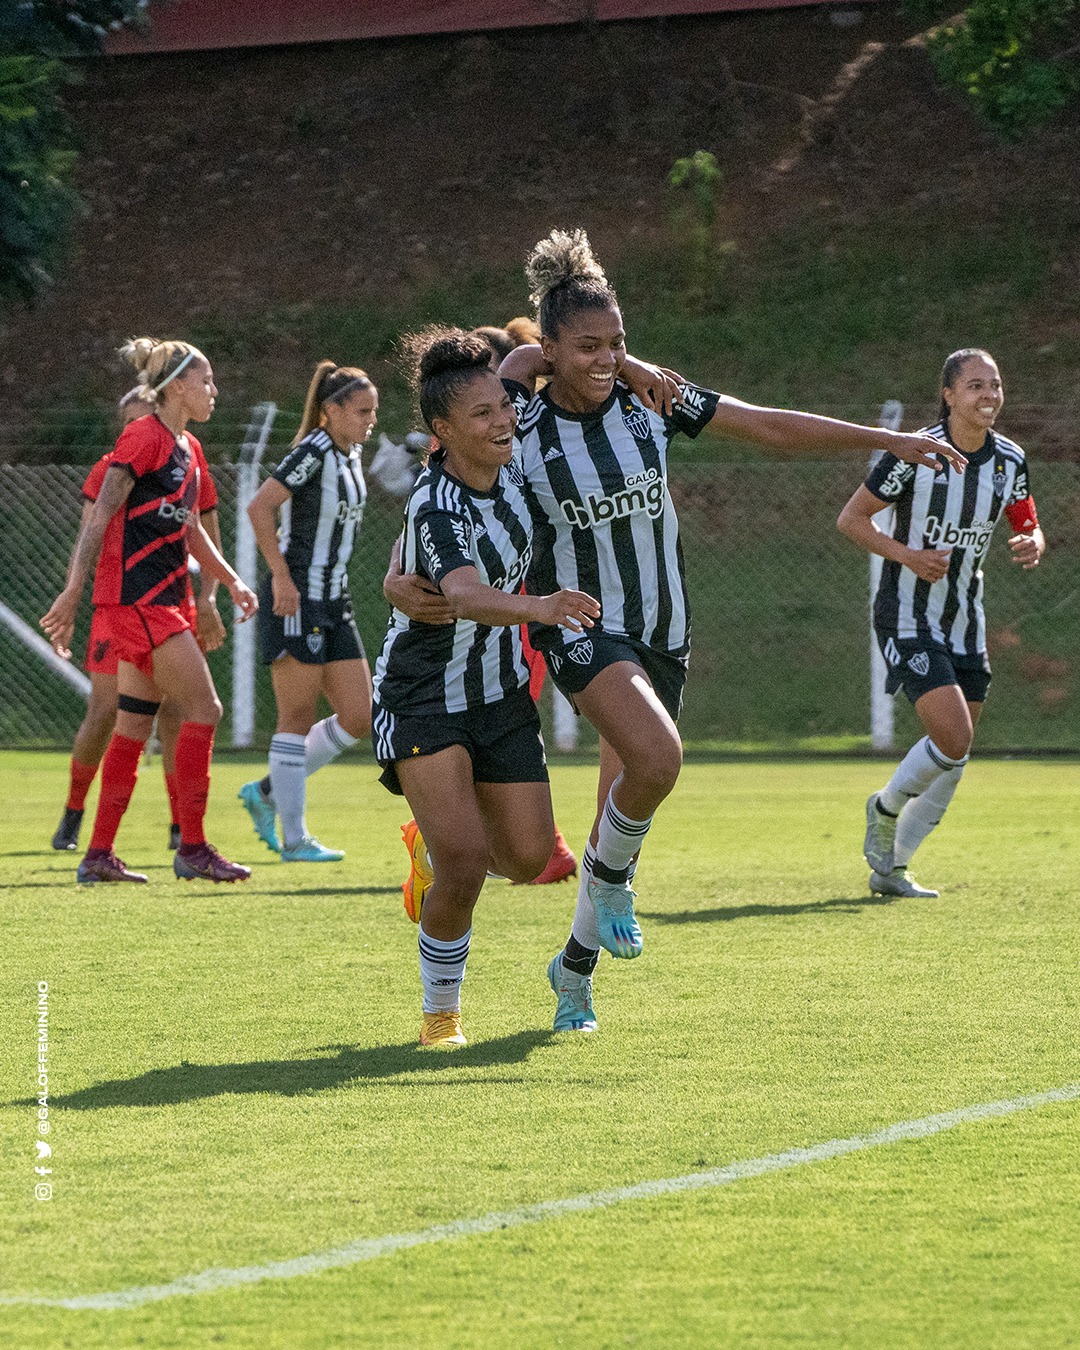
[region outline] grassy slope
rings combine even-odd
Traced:
[[[30,1200],[32,1107],[0,1107],[5,1163],[3,1291],[88,1292],[323,1249],[351,1239],[728,1162],[966,1104],[1056,1086],[1076,1079],[1073,766],[974,763],[946,824],[920,857],[919,875],[943,887],[939,903],[871,902],[858,852],[862,798],[881,775],[873,765],[692,765],[654,829],[639,882],[649,950],[637,966],[603,964],[597,983],[601,1034],[585,1042],[551,1038],[543,964],[565,931],[572,895],[492,885],[483,898],[464,1001],[472,1046],[455,1058],[425,1059],[414,1048],[417,1001],[413,934],[399,912],[399,808],[365,771],[338,764],[312,783],[312,817],[323,837],[351,849],[341,868],[284,869],[254,849],[232,796],[248,769],[225,763],[215,773],[213,838],[260,866],[242,891],[179,886],[166,873],[156,772],[141,787],[121,844],[130,862],[153,863],[151,887],[87,892],[70,885],[72,859],[41,851],[63,792],[61,757],[5,755],[1,766],[17,797],[2,892],[9,943],[3,1102],[28,1099],[34,980],[51,982],[57,1195],[48,1207]],[[1077,1184],[1072,1104],[683,1199],[670,1199],[399,1256],[322,1276],[110,1314],[5,1309],[9,1343],[338,1345],[651,1345],[1054,1346],[1066,1343],[1080,1265],[1067,1199]],[[556,771],[556,814],[574,842],[586,827],[594,775],[584,766]]]

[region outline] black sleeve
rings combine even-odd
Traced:
[[[502,383],[519,419],[531,400],[533,395],[526,386],[515,380],[503,378]]]
[[[318,443],[306,439],[298,445],[279,463],[270,476],[284,486],[289,492],[294,492],[303,487],[321,472],[325,448]]]
[[[476,562],[471,553],[473,534],[471,522],[467,518],[425,502],[416,513],[412,524],[416,532],[417,556],[430,579],[437,585],[452,571],[468,566],[476,567]]]
[[[894,502],[906,493],[910,493],[913,487],[916,466],[898,459],[889,452],[883,452],[873,465],[864,482],[869,491],[884,502]]]
[[[1013,485],[1007,505],[1011,505],[1027,499],[1032,496],[1028,463],[1026,457],[1017,467]]]
[[[670,417],[664,418],[669,435],[679,432],[691,438],[696,438],[705,428],[714,417],[721,395],[708,389],[690,384],[680,386],[681,403],[676,405]]]

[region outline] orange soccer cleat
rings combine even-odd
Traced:
[[[410,854],[410,873],[402,886],[404,911],[413,923],[419,924],[423,900],[434,878],[432,866],[421,832],[415,820],[411,820],[401,828],[403,840]]]
[[[552,854],[541,873],[531,882],[525,884],[538,885],[550,884],[563,881],[575,875],[577,870],[577,860],[560,830],[555,828],[555,844]]]

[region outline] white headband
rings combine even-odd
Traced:
[[[153,387],[155,393],[159,392],[184,371],[187,366],[195,359],[196,354],[194,350],[189,350],[177,367],[159,383]]]

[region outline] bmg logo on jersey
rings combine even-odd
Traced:
[[[666,482],[655,467],[626,479],[625,488],[615,494],[600,496],[590,493],[582,505],[568,499],[560,503],[560,508],[569,523],[583,529],[644,512],[654,519],[663,515],[666,501]]]
[[[973,550],[976,556],[980,556],[987,548],[994,526],[994,522],[982,521],[973,521],[969,526],[961,527],[949,522],[944,522],[933,516],[928,516],[926,520],[925,539],[927,547],[955,547]]]

